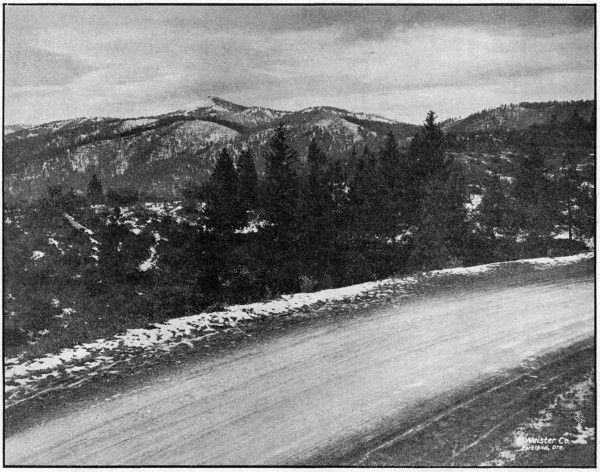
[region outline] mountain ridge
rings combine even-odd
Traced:
[[[409,123],[403,123],[377,115],[351,111],[329,106],[315,106],[296,111],[287,111],[255,106],[241,105],[212,96],[173,112],[145,117],[119,118],[101,117],[60,120],[28,127],[24,125],[4,135],[5,190],[9,196],[27,200],[41,196],[49,185],[58,184],[84,193],[92,174],[97,174],[106,187],[132,187],[160,198],[174,198],[187,183],[205,181],[221,148],[227,148],[235,159],[244,148],[253,151],[259,172],[264,169],[263,155],[264,147],[278,124],[285,125],[290,143],[304,160],[311,139],[315,137],[331,159],[347,159],[355,147],[378,149],[389,132],[395,135],[401,147],[405,147],[420,127]],[[560,121],[576,112],[586,119],[591,117],[594,101],[523,103],[478,112],[459,120],[446,120],[440,124],[445,132],[460,133],[488,132],[512,127],[521,128],[537,123],[548,122],[553,115]]]

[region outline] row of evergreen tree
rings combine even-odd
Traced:
[[[481,207],[474,218],[468,218],[466,204],[469,200],[469,191],[463,166],[454,161],[446,150],[448,141],[435,121],[435,114],[430,111],[420,132],[413,138],[407,151],[401,152],[393,135],[388,134],[381,149],[373,152],[366,146],[359,157],[355,148],[346,164],[329,159],[315,140],[310,143],[306,163],[302,165],[298,153],[287,143],[285,127],[279,126],[265,151],[265,176],[259,180],[250,150],[242,153],[236,167],[227,149],[221,152],[209,182],[195,193],[188,192],[187,197],[200,199],[206,204],[204,213],[207,230],[219,241],[218,246],[228,252],[231,245],[247,244],[248,238],[236,238],[236,232],[248,225],[250,217],[265,222],[255,239],[263,249],[257,265],[265,264],[278,277],[268,282],[283,290],[294,290],[302,276],[318,281],[320,286],[353,282],[386,275],[392,272],[446,267],[450,265],[513,258],[523,254],[544,255],[551,249],[554,228],[564,222],[564,213],[568,213],[570,228],[576,226],[581,235],[589,234],[593,216],[583,194],[579,191],[577,173],[573,168],[553,179],[548,177],[538,142],[532,141],[521,159],[515,184],[506,186],[497,175],[490,177]],[[573,208],[580,210],[578,217],[574,216]]]

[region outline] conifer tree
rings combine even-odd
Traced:
[[[435,113],[431,110],[427,115],[424,125],[418,133],[412,139],[409,147],[407,159],[402,165],[400,180],[402,188],[402,198],[403,218],[407,224],[412,225],[418,224],[419,217],[421,213],[420,206],[426,192],[426,187],[431,179],[447,178],[447,172],[452,163],[452,159],[446,155],[446,140],[440,128],[435,122]]]
[[[579,185],[579,177],[575,165],[561,166],[561,168],[557,177],[558,190],[560,195],[560,202],[563,218],[562,218],[568,229],[569,241],[572,241],[574,230],[574,217],[577,198],[577,193]]]
[[[303,255],[303,264],[306,268],[307,273],[323,275],[328,272],[331,262],[331,256],[333,252],[333,238],[336,203],[334,199],[335,185],[332,179],[335,177],[327,164],[327,158],[314,137],[309,144],[307,159],[307,172],[304,182],[302,196],[302,219],[301,232],[303,236],[299,242]]]
[[[576,235],[580,238],[595,238],[596,234],[596,193],[594,187],[589,184],[585,185],[580,184],[577,189],[576,194],[576,204],[573,208],[573,222],[575,235]]]
[[[299,290],[300,272],[299,262],[304,260],[304,254],[298,254],[298,246],[301,228],[300,197],[301,186],[298,174],[300,164],[298,156],[295,150],[291,148],[287,142],[285,128],[282,123],[276,130],[269,142],[267,151],[265,155],[265,177],[262,183],[261,199],[263,215],[267,224],[260,233],[262,240],[262,253],[260,257],[264,270],[265,286],[270,287],[277,287],[281,290],[290,291]]]
[[[245,212],[240,203],[238,195],[238,176],[228,151],[224,148],[221,152],[218,158],[214,169],[206,188],[206,206],[205,213],[208,227],[218,233],[227,234],[232,234],[235,230],[244,226],[245,222]]]
[[[470,238],[470,230],[467,220],[465,204],[467,200],[467,188],[464,173],[458,166],[448,170],[447,176],[440,174],[430,180],[425,187],[424,199],[420,209],[420,220],[417,229],[413,235],[414,248],[410,257],[410,263],[413,267],[423,269],[439,269],[453,265],[461,264]]]
[[[378,162],[377,171],[379,176],[378,181],[379,202],[382,224],[381,228],[383,237],[387,239],[394,239],[402,231],[403,223],[407,223],[406,210],[404,203],[404,188],[402,180],[403,166],[403,161],[394,135],[390,132],[386,137],[384,144],[378,155]]]
[[[246,210],[255,208],[257,201],[258,178],[253,155],[250,150],[247,149],[242,152],[238,162],[239,184],[239,197],[242,205]]]
[[[352,237],[356,242],[374,240],[380,238],[385,226],[385,216],[381,211],[383,203],[384,194],[378,169],[377,160],[366,145],[363,154],[358,161],[356,172],[351,181],[348,195],[349,215],[352,220]]]
[[[540,150],[539,133],[535,133],[529,145],[528,152],[522,157],[518,167],[514,187],[514,194],[516,202],[516,207],[519,211],[519,226],[526,234],[529,242],[539,244],[541,250],[546,243],[559,220],[557,195],[556,188],[546,175],[545,159]]]
[[[101,184],[96,174],[93,174],[91,179],[88,185],[87,194],[88,201],[91,203],[99,203],[104,200],[103,189]]]
[[[509,197],[508,192],[504,187],[498,175],[494,174],[486,180],[486,188],[477,212],[477,220],[486,238],[493,241],[500,237],[507,237],[516,236],[516,230],[514,222],[514,206]]]
[[[414,137],[411,142],[409,149],[409,164],[411,177],[415,177],[421,182],[425,182],[439,172],[444,170],[450,165],[450,161],[445,155],[445,140],[443,132],[435,122],[436,117],[434,112],[430,111],[427,115],[425,122],[422,128]]]
[[[384,183],[390,191],[398,189],[401,170],[401,158],[396,139],[394,135],[390,132],[386,136],[384,144],[379,154],[379,170]]]
[[[326,175],[325,167],[326,161],[326,157],[314,138],[310,142],[307,156],[308,172],[306,186],[303,198],[306,217],[313,219],[320,217],[326,210],[328,197],[325,179]]]
[[[516,197],[523,201],[536,197],[543,189],[546,180],[545,171],[546,173],[545,160],[540,151],[539,144],[535,139],[529,146],[528,152],[522,156],[518,166],[514,189]]]
[[[299,195],[299,181],[297,170],[299,165],[297,153],[287,143],[285,127],[281,124],[276,130],[270,141],[268,150],[265,157],[265,176],[263,198],[263,206],[266,219],[270,222],[279,233],[285,233],[292,231],[298,217]]]
[[[356,171],[356,168],[358,164],[358,156],[357,149],[355,144],[353,144],[351,150],[350,155],[346,163],[345,175],[347,180],[352,177]]]

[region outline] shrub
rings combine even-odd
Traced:
[[[314,292],[317,285],[317,281],[311,277],[306,275],[303,275],[299,277],[300,287],[300,291],[303,292]]]
[[[109,189],[106,193],[106,199],[110,205],[130,205],[136,203],[139,199],[139,194],[137,190],[125,187],[120,188],[113,188]]]

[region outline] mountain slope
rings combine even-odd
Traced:
[[[451,132],[457,134],[490,131],[498,131],[521,130],[535,124],[541,125],[550,123],[553,119],[559,122],[564,122],[576,113],[585,120],[589,120],[595,107],[595,103],[592,99],[567,102],[544,102],[532,103],[524,102],[516,104],[503,105],[499,107],[480,111],[462,119],[450,119],[441,123],[442,129],[446,132]]]
[[[294,112],[238,105],[216,97],[210,97],[179,110],[159,116],[126,119],[102,118],[64,120],[5,132],[4,141],[5,188],[10,196],[22,199],[33,199],[43,194],[48,185],[56,183],[84,192],[92,174],[98,174],[105,187],[129,186],[161,198],[173,198],[188,181],[204,181],[209,174],[219,151],[225,146],[236,157],[242,149],[249,148],[254,152],[259,170],[263,168],[262,152],[275,129],[282,122],[286,127],[290,142],[304,158],[311,138],[316,137],[333,159],[348,156],[353,146],[366,144],[375,149],[381,144],[386,133],[393,132],[402,141],[416,133],[418,127],[379,117],[330,107],[316,107]]]
[[[7,198],[31,200],[42,195],[50,184],[58,183],[84,193],[92,174],[97,174],[105,187],[131,187],[160,199],[172,199],[188,182],[203,182],[210,173],[219,152],[225,146],[235,158],[246,147],[253,152],[259,172],[263,171],[265,147],[278,124],[285,125],[290,144],[305,158],[310,140],[315,137],[331,159],[348,159],[354,146],[360,151],[365,145],[374,151],[381,146],[387,133],[393,133],[403,148],[420,127],[369,114],[353,112],[333,107],[318,106],[296,111],[285,111],[255,106],[242,106],[217,97],[209,97],[181,109],[163,115],[125,119],[119,118],[80,118],[53,122],[35,126],[18,125],[4,128],[4,180]],[[481,111],[461,119],[450,119],[441,123],[442,130],[456,137],[452,150],[475,152],[472,158],[479,162],[483,152],[497,154],[499,163],[507,152],[520,152],[514,145],[526,141],[531,125],[542,125],[558,154],[581,146],[569,137],[568,123],[579,120],[590,121],[596,105],[593,100],[568,102],[518,103]],[[587,142],[582,151],[589,153]]]

